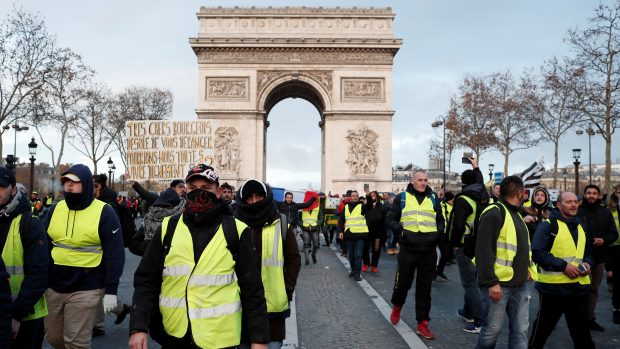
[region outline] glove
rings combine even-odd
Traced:
[[[117,306],[117,296],[115,295],[105,294],[103,300],[103,309],[105,314],[111,313]]]

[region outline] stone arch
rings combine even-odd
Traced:
[[[331,98],[329,92],[318,82],[314,79],[306,75],[289,73],[289,75],[283,75],[266,84],[263,89],[258,92],[257,105],[257,109],[265,112],[266,118],[275,104],[285,99],[292,97],[305,99],[315,107],[322,117],[326,110],[331,110]]]

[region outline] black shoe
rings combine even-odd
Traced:
[[[310,264],[308,259],[306,259],[305,262],[305,267],[308,267],[309,265]]]
[[[613,312],[613,323],[616,324],[620,324],[620,309],[615,309]]]
[[[594,320],[591,320],[589,325],[590,329],[594,331],[598,331],[602,332],[606,330],[599,324]]]
[[[93,328],[92,335],[92,337],[96,337],[105,335],[105,330],[98,328]]]
[[[358,282],[362,280],[360,275],[356,275],[355,277],[355,281],[359,281]]]
[[[352,272],[348,274],[348,277],[354,277],[354,275]]]
[[[316,256],[314,255],[312,255],[312,260],[315,265],[317,262]]]
[[[123,308],[121,312],[117,315],[116,320],[113,322],[117,325],[121,324],[125,319],[126,317],[130,312],[130,306],[126,304],[123,304]]]
[[[445,274],[443,273],[437,273],[436,275],[436,279],[440,280],[441,281],[447,281],[449,280]]]

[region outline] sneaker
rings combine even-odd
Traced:
[[[620,324],[620,309],[614,309],[613,314],[613,323],[616,324]]]
[[[312,255],[312,258],[313,264],[316,264],[317,262],[316,256],[314,255]]]
[[[470,333],[477,334],[479,334],[481,330],[481,326],[477,326],[473,323],[467,323],[465,327],[464,326],[463,331]]]
[[[94,327],[92,331],[92,337],[97,337],[105,335],[105,330],[98,328]]]
[[[306,259],[305,262],[305,267],[308,267],[310,263],[308,259]]]
[[[428,327],[428,320],[423,320],[425,321],[420,322],[417,327],[416,330],[416,334],[420,335],[426,339],[431,339],[429,340],[436,339],[434,335]]]
[[[462,309],[458,309],[457,311],[457,315],[463,320],[468,323],[473,323],[474,321],[474,319],[473,318],[469,318],[464,315],[464,310]]]
[[[117,313],[116,320],[113,322],[117,325],[121,324],[125,319],[126,317],[130,312],[130,306],[126,304],[123,304],[123,308],[121,312],[118,315]]]
[[[595,331],[599,331],[602,332],[606,330],[599,324],[594,320],[591,320],[590,322],[590,326],[589,326],[591,330]]]
[[[372,268],[371,266],[371,271],[374,273],[378,273],[379,270],[378,267],[374,266]]]
[[[366,265],[364,264],[361,269],[361,272],[367,272],[369,268],[369,265]]]
[[[402,307],[401,307],[394,305],[390,317],[390,322],[394,325],[398,324],[398,323],[400,320],[400,314]]]
[[[355,275],[355,281],[359,281],[358,282],[362,280],[361,276],[359,275]]]
[[[436,274],[436,278],[441,281],[448,281],[448,279],[446,275],[442,272]]]

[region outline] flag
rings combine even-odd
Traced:
[[[531,188],[536,187],[540,185],[541,179],[544,169],[544,161],[542,157],[541,157],[536,161],[524,171],[522,173],[520,177],[523,181],[526,188]]]

